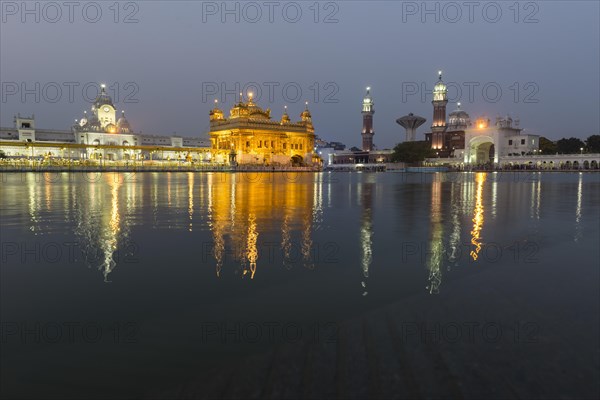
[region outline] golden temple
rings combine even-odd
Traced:
[[[279,122],[272,119],[270,109],[264,110],[254,102],[252,93],[248,93],[248,101],[245,102],[240,92],[240,100],[231,108],[228,119],[224,117],[223,111],[219,109],[217,100],[215,100],[215,106],[210,112],[210,136],[213,161],[232,165],[241,164],[276,165],[312,165],[320,161],[314,152],[315,133],[307,103],[304,111],[300,114],[301,120],[293,123],[287,113],[287,106]]]

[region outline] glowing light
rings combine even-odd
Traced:
[[[101,88],[105,89],[104,88],[107,86],[105,84],[101,84]]]
[[[247,259],[250,264],[250,271],[244,270],[243,275],[250,273],[250,278],[253,279],[256,271],[256,262],[258,258],[257,240],[258,236],[258,232],[256,228],[256,218],[254,214],[250,214],[248,220],[248,225],[247,252]]]
[[[478,255],[482,247],[480,234],[483,226],[484,221],[483,188],[486,177],[486,173],[477,173],[475,178],[477,183],[476,192],[476,200],[474,216],[472,220],[474,224],[471,233],[471,244],[476,247],[470,253],[470,255],[475,262],[478,259]]]
[[[368,90],[366,91],[370,91],[371,88],[369,87],[365,88]]]

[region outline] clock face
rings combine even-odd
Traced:
[[[107,113],[110,111],[109,107],[104,107],[104,112],[108,112]]]

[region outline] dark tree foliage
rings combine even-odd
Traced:
[[[572,137],[570,138],[564,138],[557,141],[556,143],[559,153],[564,154],[575,154],[581,152],[581,148],[585,148],[585,144],[581,139]]]
[[[590,153],[600,153],[600,135],[590,135],[586,140],[586,151]]]
[[[395,146],[393,157],[394,161],[397,161],[411,164],[421,162],[428,158],[435,157],[435,151],[431,147],[430,143],[426,141],[415,141],[411,142],[402,142]]]
[[[554,142],[550,140],[545,137],[540,137],[539,142],[539,148],[543,154],[545,154],[549,155],[557,153],[558,149],[558,147],[555,142]]]

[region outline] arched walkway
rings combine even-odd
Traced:
[[[470,140],[469,145],[469,160],[464,161],[469,162],[472,164],[485,164],[495,161],[495,149],[494,142],[492,138],[488,136],[480,136],[474,138]]]

